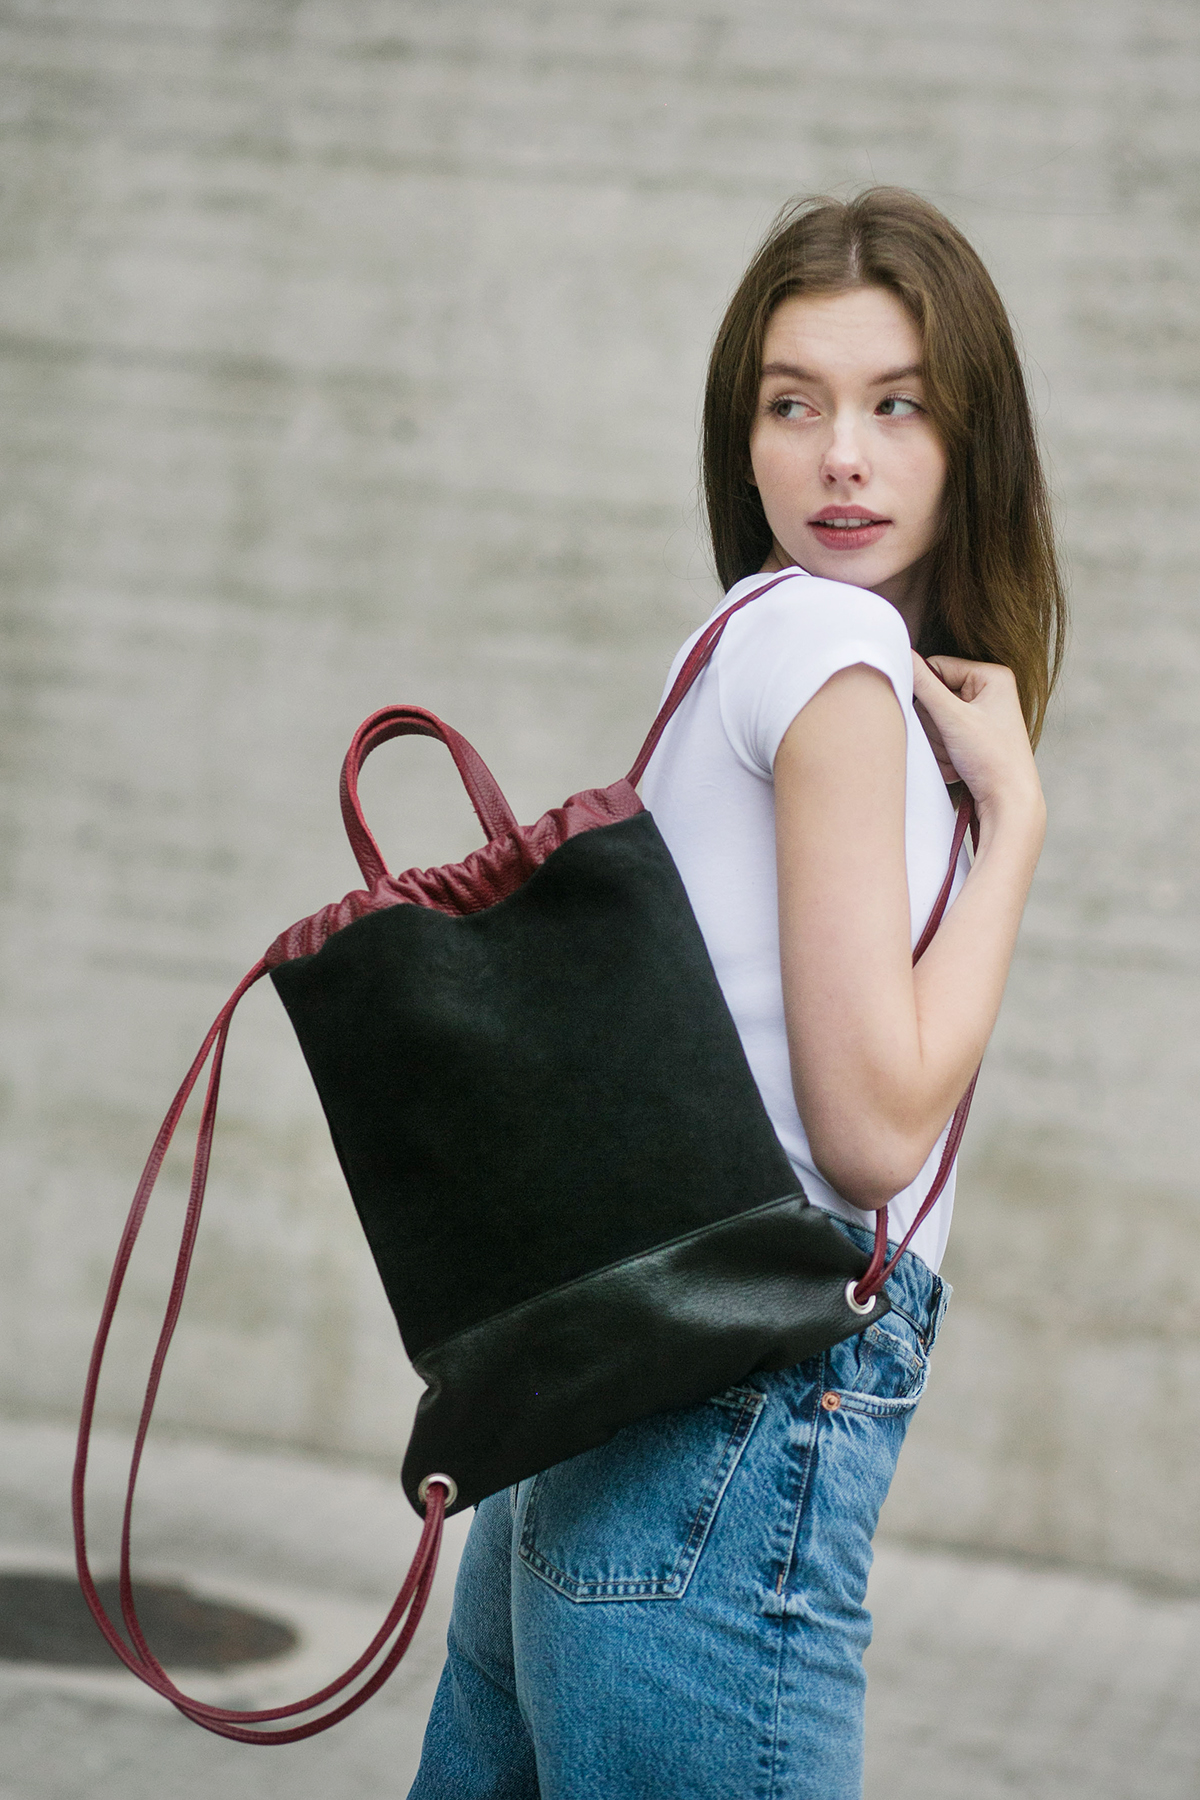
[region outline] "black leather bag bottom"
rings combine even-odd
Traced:
[[[703,1400],[761,1370],[786,1367],[818,1353],[847,1335],[844,1285],[862,1274],[866,1259],[826,1216],[797,1193],[708,1227],[563,1286],[468,1329],[416,1358],[416,1369],[428,1386],[417,1413],[404,1468],[405,1487],[414,1492],[425,1471],[454,1465],[462,1503],[468,1503],[603,1442],[633,1420]]]

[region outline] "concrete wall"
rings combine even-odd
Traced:
[[[0,1404],[11,1415],[70,1415],[120,1218],[164,1104],[219,1001],[278,929],[357,882],[335,811],[337,764],[359,717],[392,698],[432,704],[479,744],[523,817],[625,767],[673,649],[714,595],[696,528],[694,432],[706,347],[725,297],[763,225],[789,193],[883,180],[912,184],[951,210],[985,253],[1021,325],[1056,474],[1077,610],[1072,670],[1042,757],[1053,825],[1004,1015],[981,1085],[948,1271],[960,1292],[887,1519],[894,1534],[1103,1565],[1153,1579],[1200,1585],[1200,1163],[1193,1139],[1198,1067],[1198,525],[1200,14],[1172,0],[926,0],[474,3],[366,0],[43,0],[7,8],[0,24],[0,536],[5,644],[0,780],[3,1155]],[[271,991],[256,992],[237,1027],[206,1231],[162,1413],[175,1426],[395,1461],[414,1394],[286,1025]],[[394,866],[457,857],[474,843],[472,821],[431,744],[385,750],[363,785]],[[165,1281],[182,1191],[179,1161],[134,1274],[105,1414],[126,1419]]]

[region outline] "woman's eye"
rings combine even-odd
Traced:
[[[784,397],[773,402],[771,409],[780,419],[793,420],[801,418],[813,410],[805,401]]]
[[[892,395],[882,400],[876,410],[885,417],[900,418],[912,417],[922,412],[923,408],[912,398]]]

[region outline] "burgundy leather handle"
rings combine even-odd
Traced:
[[[362,813],[358,795],[358,777],[366,757],[382,743],[401,735],[423,735],[442,742],[450,751],[486,837],[490,841],[517,831],[517,821],[487,765],[466,739],[428,710],[414,706],[389,706],[373,714],[357,729],[342,766],[340,785],[341,809],[347,835],[363,878],[369,888],[388,876],[388,868]]]

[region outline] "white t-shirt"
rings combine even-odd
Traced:
[[[792,1088],[780,971],[773,777],[774,757],[789,726],[811,697],[840,669],[864,663],[891,680],[907,728],[905,846],[914,946],[945,876],[955,824],[954,808],[912,703],[912,667],[908,632],[898,612],[881,597],[851,585],[813,577],[796,568],[786,580],[732,616],[710,661],[664,732],[644,776],[643,795],[679,869],[768,1114],[810,1201],[870,1229],[874,1219],[840,1197],[816,1170]],[[955,1173],[910,1246],[935,1273],[943,1256],[953,1209]],[[890,1202],[889,1235],[898,1240],[906,1232],[934,1178],[942,1152],[944,1133],[916,1181]],[[719,612],[770,578],[759,574],[736,584],[715,611]],[[698,631],[679,652],[667,684],[676,674]],[[955,878],[956,892],[968,868],[964,852]]]

